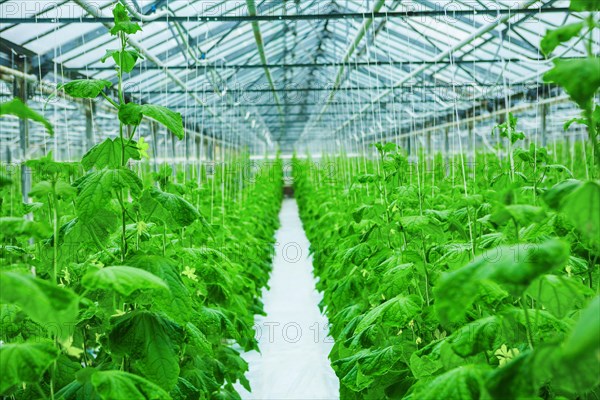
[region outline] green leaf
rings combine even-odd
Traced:
[[[183,122],[181,114],[173,111],[165,107],[156,105],[146,104],[140,106],[144,115],[157,121],[171,131],[174,135],[180,139],[183,139],[185,134],[183,126]]]
[[[569,360],[576,361],[590,354],[596,355],[597,361],[600,350],[600,343],[598,339],[600,336],[600,296],[596,296],[581,313],[578,321],[571,333],[564,346],[564,357]]]
[[[600,11],[600,0],[571,0],[570,7],[571,10],[576,11]]]
[[[60,84],[57,89],[64,89],[65,93],[73,97],[78,98],[97,98],[104,89],[112,86],[112,82],[105,80],[82,79],[80,80],[74,80],[69,82],[65,84]]]
[[[122,164],[123,145],[120,138],[112,139],[109,138],[104,141],[92,147],[82,158],[81,163],[86,170],[89,170],[94,167],[97,169],[101,169],[106,167],[111,168],[119,168]],[[135,142],[131,141],[132,142],[125,142],[124,151],[125,149],[125,164],[129,159],[137,160],[141,160],[141,156]]]
[[[25,120],[31,120],[40,123],[45,126],[48,133],[52,136],[54,133],[53,127],[49,121],[41,115],[24,104],[22,100],[18,98],[14,98],[13,100],[6,102],[0,103],[0,116],[5,115],[12,115]]]
[[[166,311],[170,318],[183,325],[190,321],[194,315],[191,301],[192,295],[182,280],[178,266],[171,260],[163,257],[152,255],[138,255],[127,260],[127,265],[143,269],[155,275],[164,281],[168,285],[170,293],[166,293],[158,292],[153,295],[153,303],[161,309]]]
[[[520,226],[526,226],[533,222],[540,222],[546,216],[543,208],[526,204],[514,204],[512,205],[501,205],[497,211],[492,214],[490,221],[498,225],[502,225],[514,219]]]
[[[575,117],[566,121],[563,125],[563,130],[566,131],[569,129],[572,124],[577,123],[575,124],[580,124],[586,126],[588,126],[588,122],[587,119],[579,117]]]
[[[600,247],[600,183],[593,181],[587,181],[567,195],[564,199],[561,209],[582,235],[595,247]]]
[[[161,290],[168,291],[169,289],[166,283],[155,275],[142,269],[125,266],[112,266],[93,270],[87,273],[82,279],[83,286],[92,290],[113,290],[124,296],[130,296],[135,290]]]
[[[499,399],[535,398],[538,394],[539,389],[542,385],[550,380],[552,376],[552,365],[554,364],[555,352],[553,347],[540,347],[533,351],[529,351],[523,352],[513,359],[507,364],[492,371],[489,376],[486,382],[486,388],[492,396],[492,398]]]
[[[47,181],[42,181],[33,186],[29,193],[31,197],[36,197],[45,200],[48,195],[54,193],[60,198],[69,199],[75,196],[77,192],[76,188],[66,182],[62,180],[58,180],[53,187],[52,183]]]
[[[131,20],[125,7],[121,3],[117,3],[113,10],[114,22],[114,26],[110,30],[111,35],[116,35],[120,32],[127,34],[134,34],[142,29],[139,24],[131,22]]]
[[[45,372],[59,356],[60,352],[51,341],[44,340],[33,343],[9,343],[0,345],[0,377],[0,395],[5,394],[7,390],[16,385],[23,383],[35,384],[42,381],[42,377]]]
[[[143,57],[135,50],[127,50],[123,51],[117,50],[106,50],[106,54],[101,58],[101,62],[105,62],[108,58],[112,58],[115,62],[124,72],[129,73],[133,70],[138,59]]]
[[[569,249],[566,244],[558,240],[552,239],[540,244],[518,244],[491,249],[464,267],[457,270],[443,275],[434,290],[437,312],[443,324],[462,321],[469,309],[480,295],[480,289],[483,282],[490,281],[495,282],[509,291],[515,296],[520,296],[530,283],[540,275],[562,267],[568,259]]]
[[[582,59],[573,59],[569,60],[561,59],[555,59],[553,68],[544,74],[543,81],[555,83],[563,87],[570,97],[574,101],[583,109],[587,109],[591,107],[591,101],[600,86],[600,58],[586,58]]]
[[[552,208],[557,210],[561,208],[564,200],[568,195],[583,185],[583,182],[575,179],[568,179],[558,183],[544,193],[543,196],[544,201]]]
[[[126,125],[139,125],[141,122],[143,117],[142,110],[142,106],[135,103],[130,102],[120,106],[118,113],[119,120]]]
[[[131,363],[132,371],[144,377],[168,391],[172,390],[176,386],[179,373],[179,360],[178,356],[179,344],[183,338],[184,330],[177,324],[157,314],[147,311],[135,311],[118,318],[109,334],[109,347],[114,355],[127,356]]]
[[[90,380],[100,398],[104,400],[124,399],[133,400],[171,400],[170,395],[160,387],[149,381],[139,376],[130,373],[114,370],[107,371],[97,371],[92,374]]]
[[[477,365],[466,365],[451,370],[443,374],[428,382],[416,385],[412,394],[412,398],[416,400],[438,400],[442,399],[467,400],[480,399],[485,391],[483,386],[484,382],[484,376],[487,371],[485,367]]]
[[[170,226],[174,224],[181,227],[189,225],[200,218],[200,214],[194,206],[181,197],[167,192],[164,192],[154,187],[144,190],[140,202],[145,219],[158,221]]]
[[[45,225],[35,221],[31,221],[21,217],[0,217],[0,237],[15,237],[19,236],[41,238],[46,238],[50,233]]]
[[[414,318],[420,311],[420,306],[415,303],[411,298],[400,295],[385,302],[370,310],[364,317],[357,326],[353,335],[357,335],[378,322],[384,320],[393,324],[398,327],[406,326],[410,320]]]
[[[584,22],[580,22],[563,26],[559,28],[547,31],[546,35],[545,35],[540,44],[541,51],[547,56],[557,47],[562,43],[568,41],[574,37],[578,36],[581,30],[584,28],[585,24]]]
[[[527,290],[526,293],[546,308],[547,310],[558,318],[563,318],[575,309],[583,307],[586,297],[593,295],[593,291],[575,279],[553,275],[544,275],[535,280]]]
[[[105,208],[107,200],[115,198],[114,192],[122,190],[128,189],[135,195],[141,191],[142,184],[138,176],[131,170],[124,168],[116,169],[104,169],[90,173],[76,182],[79,193],[76,200],[76,205],[80,219],[87,220],[93,218],[96,212],[100,209]]]
[[[79,297],[69,290],[57,286],[47,281],[28,275],[12,272],[1,272],[0,277],[0,302],[18,305],[32,320],[38,323],[60,339],[65,339],[72,335],[75,324],[77,320]]]
[[[451,344],[452,350],[462,357],[467,357],[483,351],[489,351],[498,348],[500,344],[499,341],[501,333],[500,330],[501,324],[496,316],[490,316],[472,322],[463,326],[449,337],[447,341]]]

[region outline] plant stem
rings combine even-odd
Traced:
[[[531,350],[534,348],[533,343],[532,329],[531,322],[529,317],[528,310],[525,305],[522,299],[520,299],[519,302],[524,312],[525,319],[526,323],[526,332],[528,344]]]

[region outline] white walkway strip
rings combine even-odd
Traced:
[[[261,354],[255,351],[243,354],[249,365],[248,377],[253,393],[249,393],[238,384],[236,388],[244,400],[339,400],[339,381],[331,367],[327,357],[334,342],[328,335],[328,323],[326,317],[321,315],[318,306],[322,296],[315,290],[315,279],[312,274],[312,259],[308,258],[309,250],[309,243],[301,224],[296,201],[292,199],[285,199],[280,214],[281,227],[276,235],[277,242],[273,270],[269,282],[270,290],[263,293],[263,300],[267,317],[257,316],[255,326]]]

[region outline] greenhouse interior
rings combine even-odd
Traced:
[[[0,398],[8,400],[254,399],[259,400],[502,400],[506,399],[599,400],[600,394],[600,0],[0,0]]]

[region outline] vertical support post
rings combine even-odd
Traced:
[[[20,157],[21,164],[20,166],[21,178],[20,176],[22,197],[23,203],[29,203],[29,193],[31,186],[31,176],[30,169],[25,164],[27,153],[29,146],[29,121],[25,119],[19,119],[19,133]],[[13,85],[13,92],[14,96],[20,99],[23,103],[27,104],[28,97],[27,82],[23,79],[14,78]]]
[[[177,168],[176,157],[177,157],[176,150],[176,139],[174,135],[168,130],[166,130],[166,135],[167,141],[169,136],[170,136],[171,151],[171,161],[172,175],[175,181],[176,181],[177,172]]]
[[[90,100],[90,101],[85,103],[84,106],[86,125],[85,138],[84,136],[83,142],[82,155],[86,153],[92,146],[94,142],[93,119],[94,108],[93,110],[94,103]]]
[[[469,165],[472,168],[475,160],[475,152],[474,131],[473,133],[474,126],[474,122],[469,120],[468,125],[468,144],[467,148],[470,150],[468,155]]]
[[[540,106],[541,128],[541,144],[544,148],[545,147],[547,143],[547,114],[548,108],[547,104],[543,104]]]
[[[432,161],[434,156],[434,152],[432,147],[431,130],[428,130],[426,134],[426,142],[427,162],[427,166],[430,170],[433,163]]]
[[[157,140],[158,123],[153,121],[150,124],[150,128],[152,140],[152,148],[153,158],[152,156],[153,164],[153,169],[156,174],[158,171],[157,158],[159,154],[158,153],[158,138]]]
[[[445,158],[448,158],[449,152],[449,129],[447,126],[444,130],[444,148]]]

